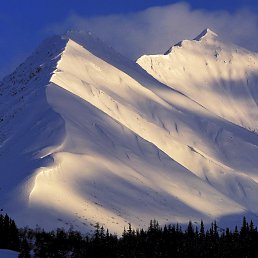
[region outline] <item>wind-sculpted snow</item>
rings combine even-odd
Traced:
[[[46,86],[49,82],[51,75],[62,50],[66,43],[60,37],[56,36],[46,41],[22,64],[10,75],[4,78],[0,85],[0,115],[1,119],[0,126],[0,156],[1,208],[6,212],[7,206],[15,209],[18,215],[28,203],[28,196],[31,190],[30,179],[38,167],[51,163],[51,158],[40,159],[40,153],[46,148],[58,146],[62,139],[64,134],[64,121],[49,105],[46,98]]]
[[[43,67],[32,79],[18,84],[16,97],[11,96],[9,83],[13,75],[5,78],[0,87],[4,119],[1,123],[0,132],[4,136],[0,148],[0,161],[1,175],[1,187],[4,197],[2,208],[13,216],[20,225],[39,225],[48,228],[63,226],[89,231],[97,222],[120,234],[128,222],[135,227],[146,227],[151,219],[156,218],[162,224],[176,222],[187,223],[189,219],[198,222],[202,219],[208,223],[217,218],[221,226],[239,223],[243,214],[251,216],[255,219],[258,212],[258,180],[257,173],[258,137],[256,133],[256,101],[256,91],[255,77],[248,77],[248,84],[241,76],[251,69],[255,75],[255,66],[248,66],[251,61],[255,63],[256,55],[241,49],[232,50],[232,46],[219,42],[215,33],[208,30],[192,41],[184,41],[171,49],[165,56],[143,57],[137,61],[143,68],[120,55],[90,34],[71,32],[61,37],[56,37],[45,44],[24,63],[16,72],[26,77],[38,67]],[[214,52],[221,45],[220,57],[214,58]],[[230,56],[231,64],[222,63],[221,58],[228,61]],[[52,57],[46,57],[49,50]],[[16,74],[13,81],[18,82]],[[229,76],[234,83],[230,85]],[[201,63],[207,61],[208,65]]]
[[[258,114],[257,110],[258,96],[258,55],[236,46],[221,42],[216,34],[209,30],[206,30],[194,40],[185,40],[174,46],[164,55],[143,56],[137,60],[137,63],[143,67],[150,74],[160,81],[171,87],[180,91],[213,113],[225,119],[252,131],[257,131],[258,127]]]

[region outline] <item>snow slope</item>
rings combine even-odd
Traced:
[[[214,84],[208,82],[209,91],[204,99],[194,92],[202,90],[201,78],[195,80],[192,75],[180,76],[176,69],[182,69],[181,63],[174,64],[171,60],[174,50],[164,57],[160,56],[143,57],[138,61],[148,72],[149,62],[160,64],[168,57],[171,62],[165,63],[161,70],[157,64],[154,76],[162,82],[156,80],[135,63],[123,57],[91,34],[70,32],[65,35],[54,37],[44,43],[12,74],[6,77],[0,85],[0,105],[1,109],[0,135],[1,207],[16,219],[19,225],[39,225],[49,228],[60,226],[71,227],[89,232],[97,221],[112,231],[120,233],[129,221],[135,227],[146,227],[151,219],[156,218],[162,223],[197,221],[203,220],[208,223],[216,218],[222,226],[229,222],[233,225],[244,214],[251,216],[255,219],[258,212],[257,158],[258,150],[258,137],[255,132],[256,120],[255,90],[256,84],[241,85],[230,72],[240,95],[236,99],[236,93],[229,91],[227,97],[234,102],[235,116],[225,102],[223,106],[218,104],[220,100]],[[221,44],[225,55],[230,55],[232,46],[217,42],[216,35],[209,31],[192,42],[187,43],[190,47],[188,60],[195,62],[190,54],[194,53],[200,60],[209,55],[206,45],[200,50],[198,44]],[[257,56],[244,50],[237,50],[241,53],[247,53],[242,63],[238,63],[238,76],[247,69],[249,54],[255,63]],[[212,56],[209,64],[215,70],[225,70],[224,62],[214,61]],[[204,79],[209,77],[200,67],[199,71],[204,74]],[[173,47],[179,50],[184,47]],[[215,52],[212,45],[210,51]],[[247,106],[254,109],[248,111]]]
[[[5,258],[17,258],[19,254],[18,252],[10,250],[4,249],[0,249],[0,257]]]
[[[172,47],[163,55],[143,56],[137,60],[137,63],[158,80],[182,92],[200,104],[213,113],[225,119],[250,130],[256,132],[258,128],[257,110],[258,96],[257,88],[258,82],[258,54],[250,52],[237,46],[227,43],[221,42],[218,35],[207,28],[206,30],[193,40],[185,40]]]

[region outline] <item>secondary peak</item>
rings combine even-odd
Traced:
[[[218,35],[210,29],[208,28],[207,28],[201,32],[195,39],[194,37],[194,40],[199,41],[201,41],[203,39],[213,39],[217,37],[218,37]]]

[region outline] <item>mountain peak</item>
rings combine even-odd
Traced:
[[[63,35],[62,34],[63,38],[67,39],[71,39],[75,41],[80,41],[84,40],[84,41],[88,40],[92,40],[97,39],[97,37],[93,35],[90,31],[72,30],[70,30],[66,31]]]
[[[213,39],[217,37],[218,35],[210,29],[208,28],[207,28],[201,32],[195,39],[194,37],[194,40],[199,41],[201,41],[203,39]]]
[[[165,55],[170,54],[172,51],[174,47],[181,47],[186,44],[187,44],[188,46],[189,42],[196,41],[202,42],[203,41],[207,41],[211,42],[219,36],[209,28],[204,29],[199,35],[192,40],[184,40],[179,42],[168,49],[164,54]]]

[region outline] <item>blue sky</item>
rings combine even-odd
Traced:
[[[0,29],[1,33],[0,44],[0,77],[10,72],[45,38],[54,33],[61,33],[70,28],[91,30],[101,38],[124,54],[134,58],[144,53],[162,52],[171,44],[186,37],[192,37],[206,27],[211,27],[220,32],[227,39],[256,51],[255,40],[257,40],[257,26],[258,0],[220,0],[212,1],[202,0],[180,1],[158,0],[96,0],[92,1],[82,0],[43,0],[39,1],[23,0],[1,1],[0,16]],[[127,42],[123,39],[128,34]],[[232,35],[227,35],[229,30]]]

